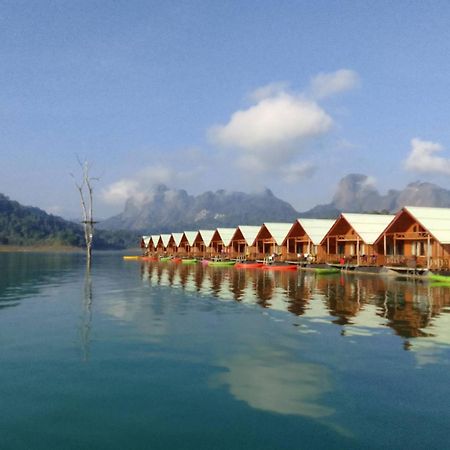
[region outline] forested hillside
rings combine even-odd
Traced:
[[[81,247],[85,244],[82,227],[75,223],[67,221],[60,217],[48,214],[39,208],[24,206],[17,202],[11,200],[6,196],[0,193],[0,245],[16,245],[20,246],[41,245],[55,245]],[[123,231],[112,232],[99,230],[95,235],[93,247],[101,249],[118,249],[138,246],[138,236],[134,233]]]

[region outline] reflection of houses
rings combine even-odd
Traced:
[[[201,257],[205,257],[209,256],[211,251],[210,246],[211,240],[214,234],[214,230],[199,230],[196,235],[193,242],[193,253],[192,251],[193,256]]]
[[[406,266],[413,266],[432,268],[449,268],[450,250],[450,209],[446,208],[412,207],[406,206],[398,213],[376,242],[378,252],[386,256],[386,265],[400,264]]]
[[[255,256],[256,249],[254,245],[255,240],[260,228],[259,226],[244,226],[240,225],[235,231],[230,241],[230,257],[235,258],[243,258],[254,259],[256,255]]]
[[[167,247],[168,247],[171,236],[170,234],[161,234],[158,241],[156,248],[156,252],[160,255],[168,253],[167,252]]]
[[[276,254],[282,259],[286,259],[286,247],[282,245],[293,224],[281,223],[264,223],[261,227],[255,239],[256,257],[258,259],[264,258],[272,254]]]
[[[236,230],[235,228],[217,228],[214,233],[211,239],[210,245],[211,249],[211,256],[228,256],[230,244],[230,242]]]
[[[387,227],[394,217],[393,215],[363,214],[342,213],[325,236],[321,243],[322,251],[326,256],[325,260],[336,262],[344,262],[359,265],[379,265],[383,263],[382,258],[378,258],[374,245],[375,241]]]
[[[320,244],[335,222],[334,220],[322,219],[298,219],[292,226],[285,239],[282,245],[286,246],[287,258],[289,260],[303,259],[305,254],[313,256],[315,260],[319,260],[324,257],[323,249]]]

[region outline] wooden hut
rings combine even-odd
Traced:
[[[214,232],[210,242],[211,252],[211,257],[229,257],[230,243],[231,239],[236,231],[236,228],[217,228]]]
[[[182,233],[182,237],[180,241],[179,248],[179,252],[180,256],[195,256],[194,246],[194,242],[196,237],[198,233],[198,231],[186,231]]]
[[[171,235],[169,234],[161,234],[158,241],[156,248],[156,251],[158,255],[166,255],[167,253],[167,249]]]
[[[210,256],[211,250],[210,246],[211,240],[214,234],[215,230],[199,230],[194,240],[193,245],[193,256],[206,258]]]
[[[181,239],[182,239],[183,233],[172,233],[168,243],[167,250],[167,254],[170,255],[177,255]]]
[[[402,265],[408,267],[414,266],[433,269],[450,268],[450,208],[415,207],[407,206],[398,212],[394,219],[387,227],[375,242],[377,251],[385,256],[385,265]]]
[[[322,251],[325,256],[324,259],[329,262],[335,262],[356,265],[381,265],[385,262],[380,257],[374,246],[375,242],[393,219],[394,215],[365,214],[342,213],[325,236],[321,243]]]
[[[143,255],[148,255],[149,249],[148,251],[148,246],[150,242],[151,238],[151,236],[142,236],[140,244],[141,250]]]
[[[152,254],[156,253],[157,249],[157,245],[159,241],[160,237],[160,235],[151,235],[151,237],[148,246],[148,251],[149,255]]]
[[[299,261],[318,262],[324,259],[324,253],[320,244],[328,232],[334,224],[336,220],[320,219],[302,219],[300,218],[295,221],[287,235],[283,244],[286,248],[286,259],[292,261]]]
[[[256,255],[256,249],[254,245],[256,237],[260,229],[260,226],[246,226],[240,225],[235,231],[230,241],[230,257],[234,258],[255,259]]]
[[[285,260],[287,252],[286,250],[286,246],[283,246],[283,243],[292,226],[292,223],[264,223],[261,227],[255,239],[256,255],[256,259],[262,259],[274,254],[281,260]]]

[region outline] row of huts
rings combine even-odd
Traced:
[[[293,223],[265,223],[260,226],[241,225],[235,228],[218,228],[214,230],[185,231],[180,233],[142,236],[141,247],[145,255],[170,255],[184,257],[208,258],[219,257],[233,259],[260,260],[274,254],[280,261],[351,264],[361,266],[410,266],[434,269],[449,269],[450,259],[450,208],[413,207],[407,206],[394,215],[342,213],[336,220],[300,218]]]

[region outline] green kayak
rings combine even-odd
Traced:
[[[430,273],[427,278],[431,281],[443,283],[450,283],[450,276],[441,275],[437,274]]]
[[[235,265],[236,262],[234,261],[224,260],[226,261],[209,261],[208,266],[220,267],[231,266]]]
[[[182,259],[181,263],[184,264],[195,264],[197,263],[197,259]]]
[[[315,268],[315,273],[322,275],[324,275],[340,273],[340,269],[336,268]]]
[[[172,258],[173,257],[161,257],[160,260],[162,262],[170,261]]]

